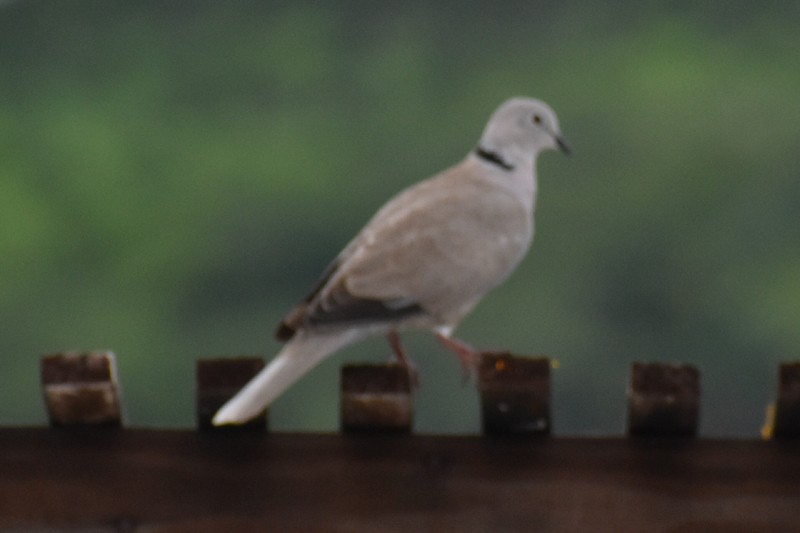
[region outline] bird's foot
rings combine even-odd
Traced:
[[[407,369],[411,382],[412,388],[419,388],[419,373],[414,363],[409,360],[405,354],[399,335],[396,331],[391,331],[387,334],[387,338],[393,353],[398,362]]]
[[[464,342],[437,332],[436,336],[442,345],[453,353],[458,359],[462,367],[463,379],[464,383],[469,382],[473,373],[476,372],[480,356],[480,352]]]

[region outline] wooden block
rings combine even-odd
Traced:
[[[214,426],[211,421],[216,412],[257,374],[264,368],[263,357],[238,357],[236,358],[221,358],[201,359],[196,362],[196,416],[199,430],[235,430],[244,428],[251,430],[263,430],[267,428],[267,410],[246,423],[241,425]]]
[[[343,366],[341,372],[341,427],[343,432],[390,432],[409,433],[412,427],[413,417],[412,379],[407,366],[395,363],[386,364],[355,364]]]
[[[110,352],[94,352],[88,353],[66,352],[42,357],[40,364],[42,387],[50,424],[54,426],[75,426],[80,425],[103,426],[120,426],[122,422],[121,406],[114,354]]]
[[[552,365],[548,357],[518,357],[506,352],[483,352],[481,356],[479,367],[479,390],[480,394],[483,432],[487,434],[548,435],[551,430],[550,400],[551,394],[550,370]]]
[[[779,367],[777,400],[775,405],[774,420],[772,431],[772,438],[800,438],[800,362],[783,362]]]
[[[686,364],[642,363],[633,363],[632,368],[631,381],[628,396],[628,434],[647,436],[694,436],[697,432],[699,416],[700,392],[700,373],[696,367]]]

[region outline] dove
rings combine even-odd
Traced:
[[[413,369],[402,351],[399,332],[415,328],[430,331],[459,358],[466,369],[474,365],[478,352],[452,335],[457,325],[488,292],[505,281],[526,255],[532,241],[537,190],[536,159],[542,151],[559,149],[568,155],[571,149],[561,134],[556,113],[541,100],[517,96],[501,104],[491,116],[476,147],[457,165],[403,190],[385,204],[325,270],[312,290],[280,323],[274,335],[286,344],[268,365],[214,415],[214,425],[241,424],[258,415],[283,392],[324,359],[347,346],[374,335],[386,335],[398,360]]]

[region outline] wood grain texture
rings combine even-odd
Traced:
[[[76,429],[6,429],[0,430],[0,528],[7,530],[155,531],[159,532],[246,531],[651,531],[680,532],[797,531],[800,524],[800,443],[726,440],[649,440],[614,438],[503,438],[401,435],[383,436],[199,432],[170,430]]]

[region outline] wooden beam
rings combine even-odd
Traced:
[[[253,432],[235,433],[130,429],[112,432],[77,428],[70,431],[0,428],[0,529],[16,531],[139,530],[167,532],[244,531],[532,531],[668,531],[695,532],[752,531],[788,532],[800,530],[800,443],[751,440],[564,438],[533,439],[404,435],[306,435]]]

